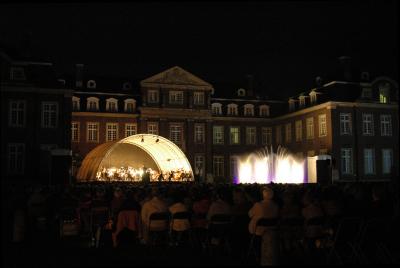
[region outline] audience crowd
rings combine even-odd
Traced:
[[[33,186],[22,189],[17,187],[11,188],[8,193],[11,198],[9,205],[9,226],[12,230],[9,240],[16,243],[26,241],[37,230],[60,226],[57,232],[60,236],[67,235],[68,231],[75,230],[77,235],[87,237],[94,247],[110,247],[117,248],[132,245],[147,246],[162,240],[161,232],[156,232],[155,238],[152,232],[166,230],[169,245],[175,246],[180,241],[189,241],[201,251],[226,242],[224,237],[210,237],[208,230],[215,215],[229,215],[231,221],[229,232],[229,252],[234,255],[248,257],[250,253],[249,248],[253,240],[257,258],[261,258],[262,239],[251,240],[255,237],[260,239],[264,233],[274,230],[267,226],[256,226],[260,219],[274,219],[273,227],[293,219],[298,219],[305,231],[294,241],[300,243],[303,249],[313,249],[330,248],[335,241],[335,234],[342,219],[351,218],[359,218],[366,222],[371,219],[380,219],[387,224],[381,227],[386,232],[397,232],[393,226],[398,223],[399,209],[399,195],[396,187],[383,183],[347,183],[331,185],[307,184],[270,184],[266,185],[254,184],[168,183],[131,184],[121,183],[106,184],[99,183],[66,186]],[[278,241],[269,245],[279,249],[279,253],[294,252],[293,236],[281,231]],[[321,224],[307,224],[310,220],[323,219]],[[153,213],[159,213],[159,218],[152,218]]]

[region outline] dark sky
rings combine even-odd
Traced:
[[[344,55],[351,56],[355,66],[360,66],[361,71],[370,71],[372,76],[387,75],[398,80],[398,3],[394,1],[289,1],[200,3],[149,2],[124,3],[22,4],[0,5],[0,42],[8,46],[16,46],[29,35],[33,46],[43,55],[51,57],[61,73],[73,72],[73,65],[78,62],[88,65],[91,73],[142,79],[175,65],[179,65],[218,87],[237,86],[247,74],[254,74],[258,84],[271,96],[275,91],[286,97],[312,87],[316,76],[329,77],[338,67],[338,57]]]

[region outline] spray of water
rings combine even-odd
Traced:
[[[273,152],[272,148],[265,148],[238,158],[238,164],[237,177],[235,178],[235,182],[240,183],[259,183],[263,184],[272,182],[277,183],[302,183],[306,182],[305,173],[305,160],[296,157],[290,153],[283,147],[278,146],[277,153]]]

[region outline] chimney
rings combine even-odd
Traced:
[[[246,74],[247,86],[247,95],[251,97],[254,97],[255,94],[254,89],[254,76],[250,74],[248,74],[247,76]]]
[[[84,64],[76,64],[75,72],[76,70],[75,76],[76,74],[75,80],[75,84],[76,88],[82,88],[83,86],[83,74]]]
[[[342,56],[338,58],[341,64],[343,72],[343,77],[345,81],[350,81],[352,80],[351,65],[351,57],[347,56]]]

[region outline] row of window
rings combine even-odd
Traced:
[[[95,97],[88,97],[86,101],[87,101],[87,104],[86,109],[89,111],[99,111],[99,98]],[[106,100],[106,111],[111,112],[118,112],[118,100],[114,98],[109,98],[107,99]],[[127,99],[125,100],[124,101],[124,112],[134,112],[136,107],[136,100],[132,99]],[[73,96],[72,99],[72,107],[73,111],[80,111],[81,107],[80,98]]]
[[[375,175],[376,173],[375,148],[365,148],[363,152],[363,157],[364,175]],[[354,161],[353,156],[353,152],[352,148],[341,148],[341,170],[343,174],[353,175],[354,171],[353,163]],[[393,163],[393,149],[381,149],[382,161],[382,174],[390,174],[392,169]]]
[[[362,131],[363,135],[368,136],[374,136],[374,117],[372,113],[362,113]],[[352,113],[340,113],[340,135],[352,135]],[[380,124],[381,136],[392,136],[392,130],[391,115],[385,114],[380,114]]]
[[[168,92],[168,98],[169,104],[178,105],[182,105],[184,100],[184,93],[185,92],[181,91],[172,90]],[[159,103],[159,90],[148,90],[147,93],[147,102],[153,104],[155,104]],[[193,92],[193,104],[196,105],[204,105],[205,103],[205,93],[203,92]]]
[[[26,116],[27,104],[26,100],[9,100],[9,116],[8,125],[11,127],[25,127],[26,123]],[[58,126],[59,108],[57,102],[49,102],[45,101],[41,103],[41,128],[55,128]]]
[[[217,145],[221,145],[225,144],[224,136],[224,132],[225,126],[213,126],[213,144]],[[238,145],[242,142],[240,142],[241,131],[239,126],[229,126],[229,144],[234,145]],[[245,136],[246,138],[245,143],[248,145],[257,145],[257,127],[245,127]],[[272,127],[261,127],[261,141],[262,145],[272,144]]]
[[[238,105],[233,103],[227,105],[227,115],[233,116],[237,116],[239,115],[238,110]],[[254,105],[252,104],[245,104],[243,107],[243,112],[244,116],[254,116]],[[266,117],[270,115],[270,110],[268,105],[260,105],[259,108],[259,113],[258,115],[262,117]],[[212,103],[211,108],[212,106],[212,111],[213,115],[222,115],[222,104],[220,103]]]

